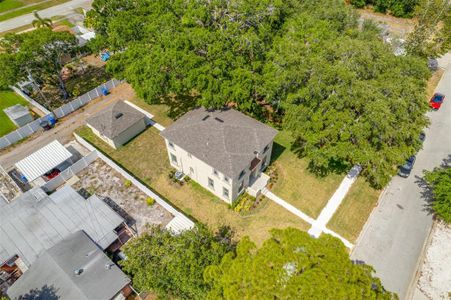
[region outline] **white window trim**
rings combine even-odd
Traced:
[[[208,177],[207,178],[207,184],[208,188],[209,188],[213,190],[215,190],[214,185],[214,180],[212,178]],[[210,179],[213,183],[211,186],[210,183]]]

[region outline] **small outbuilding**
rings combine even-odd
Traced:
[[[87,125],[93,132],[95,134],[111,146],[116,149],[129,141],[140,133],[146,129],[146,116],[141,112],[120,100],[87,120]]]
[[[18,104],[14,105],[5,109],[4,110],[5,113],[9,118],[17,127],[21,127],[33,121],[33,118],[28,108],[22,105]]]

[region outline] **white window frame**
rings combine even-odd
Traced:
[[[175,150],[175,147],[173,143],[169,141],[168,140],[168,145],[170,148]]]
[[[208,177],[208,187],[213,190],[214,190],[214,180],[212,178]]]
[[[225,187],[223,187],[223,197],[227,198],[228,200],[230,196],[229,188],[228,190],[226,187]]]
[[[170,153],[171,160],[171,164],[172,163],[178,166],[178,159],[176,155],[172,153]],[[174,160],[175,157],[175,162]]]

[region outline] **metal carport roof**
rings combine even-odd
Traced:
[[[27,157],[16,163],[15,165],[20,172],[25,176],[28,181],[33,181],[62,163],[71,157],[72,155],[61,143],[55,140]]]

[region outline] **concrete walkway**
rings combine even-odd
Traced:
[[[327,224],[330,220],[344,199],[346,195],[357,178],[361,170],[360,166],[356,165],[351,169],[343,180],[340,185],[326,205],[321,212],[319,216],[312,226],[308,232],[310,235],[317,237],[325,230]]]

